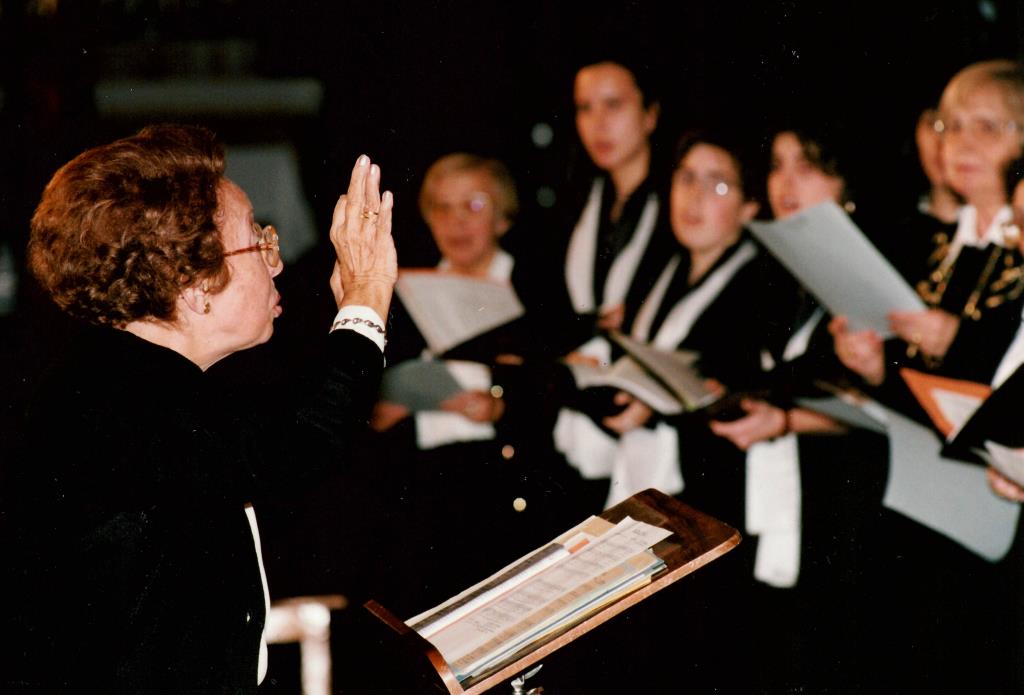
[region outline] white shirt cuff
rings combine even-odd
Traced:
[[[342,329],[347,330],[352,330],[372,340],[383,353],[386,342],[384,321],[375,310],[367,306],[357,305],[348,305],[339,310],[330,331]]]

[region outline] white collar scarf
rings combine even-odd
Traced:
[[[507,252],[500,248],[496,250],[489,267],[487,275],[488,279],[495,281],[506,282],[510,281],[512,272],[514,265],[514,258]],[[446,271],[450,269],[451,265],[448,259],[442,258],[437,267],[438,270]]]
[[[658,210],[658,199],[656,194],[650,192],[636,227],[629,241],[616,257],[610,267],[600,302],[594,295],[594,267],[597,249],[597,239],[601,218],[601,202],[605,179],[599,178],[594,181],[589,197],[570,239],[566,260],[565,273],[568,290],[575,311],[580,314],[592,313],[599,309],[606,310],[623,303],[655,227]]]
[[[694,324],[708,307],[720,294],[739,270],[757,256],[757,250],[752,241],[746,239],[732,254],[728,259],[703,279],[698,286],[687,293],[671,310],[652,338],[650,334],[654,318],[663,300],[669,285],[681,261],[680,255],[673,258],[665,268],[651,292],[639,310],[632,332],[632,338],[650,342],[659,349],[674,349],[687,337]]]

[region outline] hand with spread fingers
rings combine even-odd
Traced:
[[[340,198],[334,209],[330,237],[338,257],[331,278],[331,286],[338,306],[353,305],[368,306],[383,317],[387,316],[397,272],[397,257],[391,233],[393,197],[389,190],[380,195],[380,169],[363,154],[357,161],[353,169],[347,193]]]

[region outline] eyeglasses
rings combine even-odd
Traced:
[[[935,119],[933,126],[936,132],[942,135],[961,135],[967,131],[978,141],[993,142],[999,139],[1005,131],[1021,130],[1020,124],[1012,121],[1001,122],[992,118],[977,117],[966,119],[952,117]]]
[[[272,225],[263,226],[253,221],[252,227],[254,235],[259,242],[255,245],[227,252],[223,255],[226,257],[251,252],[260,251],[264,262],[271,267],[277,267],[281,261],[278,233]]]
[[[687,169],[678,169],[674,175],[674,181],[688,188],[699,187],[702,192],[706,193],[713,194],[719,197],[725,197],[729,192],[735,188],[738,190],[738,184],[730,182],[720,176],[712,175],[699,175]]]
[[[428,207],[428,215],[435,219],[445,219],[453,217],[463,217],[472,218],[484,214],[491,207],[491,196],[484,192],[475,192],[465,199],[458,201],[434,201]]]

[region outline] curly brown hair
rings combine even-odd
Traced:
[[[214,293],[225,286],[229,278],[217,222],[219,184],[224,178],[224,149],[212,132],[198,127],[163,125],[147,127],[133,136],[85,151],[58,170],[46,187],[32,220],[28,250],[30,267],[42,285],[66,313],[95,324],[121,326],[136,320],[175,321],[176,300],[182,290],[204,280]]]

